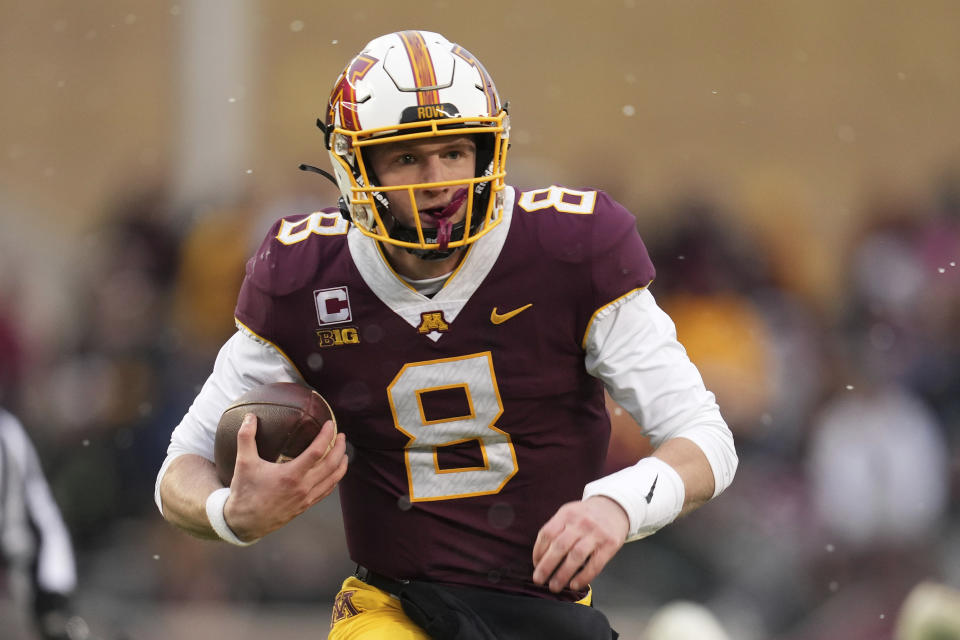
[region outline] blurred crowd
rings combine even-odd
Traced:
[[[678,333],[736,435],[740,458],[739,474],[724,497],[643,542],[626,546],[595,587],[598,602],[647,612],[676,599],[696,600],[714,612],[732,638],[798,640],[891,638],[899,609],[911,588],[924,580],[960,585],[960,230],[960,175],[936,182],[922,203],[886,198],[864,205],[860,226],[847,240],[829,295],[798,285],[797,272],[819,257],[817,236],[772,237],[709,196],[685,196],[655,216],[657,228],[650,228],[643,208],[634,209],[659,275],[650,290],[676,322]],[[335,497],[249,550],[193,540],[163,523],[152,500],[153,484],[170,434],[208,373],[218,347],[234,331],[232,313],[245,262],[273,217],[310,210],[246,205],[178,211],[162,189],[123,198],[91,237],[69,275],[73,314],[55,342],[40,350],[18,311],[15,273],[0,283],[0,402],[27,424],[77,548],[81,588],[118,600],[319,603],[317,617],[323,625],[329,603],[351,565],[346,555]],[[612,406],[616,424],[608,466],[627,464],[622,452],[642,450],[631,424]]]

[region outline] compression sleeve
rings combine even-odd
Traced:
[[[610,395],[639,423],[656,447],[668,438],[682,437],[691,440],[702,450],[710,464],[715,480],[714,498],[732,482],[738,461],[731,432],[721,415],[713,394],[706,389],[700,374],[677,338],[673,321],[657,304],[648,289],[632,292],[597,312],[588,330],[586,340],[586,368],[589,373],[602,380]]]

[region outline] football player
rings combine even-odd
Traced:
[[[403,31],[375,38],[348,65],[335,83],[321,128],[341,195],[338,207],[279,219],[249,263],[236,309],[237,332],[223,347],[206,384],[174,433],[157,482],[156,501],[166,519],[193,534],[246,546],[271,533],[338,488],[349,550],[358,567],[335,601],[330,638],[614,638],[604,616],[590,606],[590,583],[625,542],[643,538],[725,490],[738,466],[731,431],[648,288],[655,274],[631,213],[602,191],[553,185],[523,192],[505,183],[510,121],[492,79],[475,55],[433,32]],[[248,416],[239,432],[236,474],[229,488],[219,485],[212,461],[217,418],[230,401],[256,384],[290,380],[315,388],[331,402],[339,431],[328,454],[334,426],[329,423],[306,451],[285,466],[261,461],[255,447],[256,418]],[[635,418],[657,447],[653,455],[611,475],[600,478],[610,432],[604,389]]]

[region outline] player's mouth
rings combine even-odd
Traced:
[[[437,241],[440,250],[445,250],[450,240],[452,228],[452,223],[450,218],[457,213],[463,204],[467,197],[467,190],[464,188],[460,188],[455,193],[452,199],[447,205],[440,207],[434,207],[421,209],[421,213],[427,216],[434,221],[437,226]]]

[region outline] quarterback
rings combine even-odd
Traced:
[[[602,191],[553,185],[522,192],[505,182],[510,122],[490,75],[471,52],[435,33],[407,30],[375,38],[349,63],[334,85],[325,119],[318,121],[341,195],[338,206],[277,221],[249,263],[235,312],[237,331],[222,348],[207,382],[174,432],[154,495],[164,518],[194,535],[248,546],[338,489],[349,551],[357,566],[335,601],[329,638],[356,640],[447,638],[615,638],[604,616],[591,606],[590,583],[624,543],[647,536],[724,491],[738,466],[733,440],[714,400],[649,289],[655,273],[631,213]],[[221,487],[212,462],[215,429],[222,410],[252,386],[277,381],[297,382],[317,389],[333,406],[338,434],[330,422],[305,452],[285,465],[259,460],[254,441],[256,418],[247,415],[238,435],[237,465],[231,487]],[[611,427],[604,403],[604,389],[635,418],[656,446],[653,456],[601,478]]]

